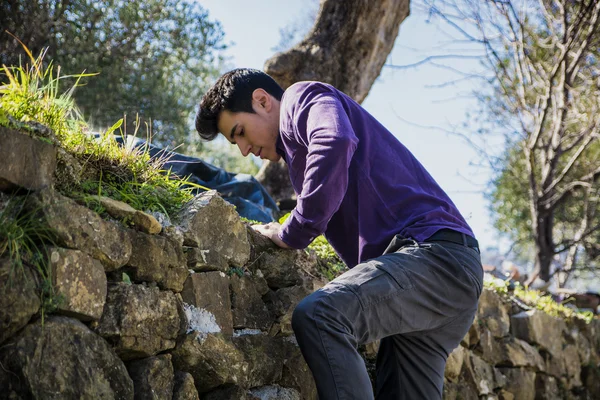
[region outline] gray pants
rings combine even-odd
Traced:
[[[472,323],[481,291],[483,274],[478,250],[450,242],[417,243],[411,240],[396,241],[396,248],[389,248],[384,255],[356,266],[304,299],[293,312],[292,325],[302,353],[314,376],[320,400],[374,399],[372,387],[364,362],[357,350],[357,346],[381,339],[376,365],[376,399],[441,399],[445,366],[448,355],[457,347]]]

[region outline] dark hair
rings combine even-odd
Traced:
[[[226,73],[219,78],[212,88],[205,93],[201,100],[195,121],[196,128],[202,139],[209,140],[213,140],[219,133],[217,126],[218,117],[223,110],[227,110],[231,112],[243,112],[254,113],[252,106],[252,93],[259,88],[263,89],[278,100],[281,100],[284,91],[270,76],[260,70],[243,68],[244,69],[235,69]]]

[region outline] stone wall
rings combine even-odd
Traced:
[[[214,192],[204,192],[184,207],[173,225],[161,225],[153,216],[106,198],[97,198],[112,217],[107,219],[52,189],[56,152],[50,144],[13,132],[2,130],[0,143],[10,136],[11,149],[0,145],[0,158],[11,161],[11,165],[0,168],[0,189],[35,215],[37,221],[53,230],[53,241],[44,246],[58,302],[56,313],[42,317],[41,278],[27,263],[19,274],[8,257],[0,260],[0,398],[70,398],[254,400],[283,399],[317,399],[314,383],[291,332],[291,312],[301,299],[327,282],[318,271],[316,258],[303,251],[281,250],[243,223],[233,208]],[[556,319],[538,311],[525,311],[492,291],[484,290],[477,318],[460,347],[450,355],[446,372],[445,399],[497,398],[510,399],[600,398],[600,376],[599,372],[600,326],[597,319],[591,324]],[[376,344],[363,347],[364,358],[372,371]],[[5,153],[17,150],[23,156],[10,158]],[[0,211],[8,198],[6,194],[0,196]],[[30,160],[38,160],[42,168],[33,168]],[[125,218],[130,223],[126,226],[119,221]]]

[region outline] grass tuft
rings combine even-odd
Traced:
[[[0,211],[0,257],[8,257],[11,266],[9,276],[9,284],[18,276],[25,277],[25,268],[33,268],[41,278],[39,287],[41,303],[42,321],[47,314],[54,312],[62,300],[56,293],[53,286],[52,275],[44,245],[55,243],[52,233],[36,216],[38,210],[28,210],[24,208],[25,201],[20,197],[11,197],[2,207]]]
[[[567,319],[572,319],[576,318],[584,321],[589,324],[594,317],[593,313],[589,311],[580,311],[556,302],[550,295],[536,290],[525,288],[517,283],[513,291],[509,290],[509,281],[498,279],[484,280],[484,286],[489,289],[493,290],[505,297],[511,298],[514,297],[517,301],[526,305],[526,306],[540,310],[552,316]]]
[[[44,51],[36,59],[24,45],[30,63],[10,67],[4,66],[0,69],[0,76],[4,75],[8,81],[0,85],[0,126],[21,130],[32,135],[39,134],[39,130],[33,129],[28,124],[39,123],[51,129],[50,140],[64,149],[80,164],[77,178],[57,177],[57,188],[67,196],[78,198],[93,194],[101,194],[124,202],[141,211],[159,211],[171,216],[186,202],[191,200],[193,189],[207,189],[162,169],[167,157],[151,157],[147,147],[135,147],[118,143],[114,135],[120,135],[124,142],[128,144],[124,121],[120,120],[94,139],[75,104],[72,96],[81,79],[96,74],[61,75],[60,67],[54,67],[51,62],[44,65]],[[65,78],[76,79],[75,84],[67,90],[62,90],[61,84]],[[137,135],[140,128],[140,120],[136,118],[133,136]],[[148,144],[151,137],[150,126],[146,126]],[[68,183],[63,179],[72,179]]]
[[[345,264],[339,257],[333,248],[324,236],[320,235],[308,246],[307,251],[313,251],[317,255],[319,271],[330,281],[348,270],[347,266]],[[288,219],[291,213],[287,213],[280,218],[278,222],[282,224]]]

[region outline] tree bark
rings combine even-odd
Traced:
[[[265,63],[264,69],[270,75],[285,89],[297,81],[315,80],[331,84],[360,103],[365,99],[393,47],[401,23],[409,14],[409,0],[381,0],[377,1],[361,0],[321,0],[320,8],[313,28],[301,42],[286,52],[276,54]],[[270,182],[271,177],[279,177],[283,173],[277,169],[287,170],[282,160],[274,167],[268,160],[263,166],[257,177],[267,187],[274,188],[276,182]],[[288,178],[286,182],[287,187],[276,188],[272,193],[276,201],[281,199],[276,194],[290,192],[291,186]]]

